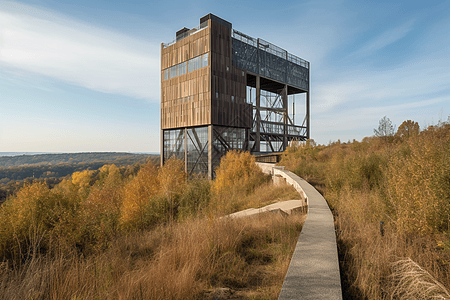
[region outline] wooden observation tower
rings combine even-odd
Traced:
[[[310,63],[264,40],[253,38],[232,28],[232,24],[212,14],[208,14],[200,19],[200,25],[192,29],[184,28],[176,32],[176,39],[170,43],[161,43],[161,163],[174,156],[184,161],[187,173],[206,173],[210,178],[214,177],[214,169],[220,162],[221,157],[229,150],[251,151],[252,154],[266,154],[284,151],[291,140],[303,141],[310,138],[310,106],[309,87]],[[301,110],[302,125],[295,124],[295,116]]]

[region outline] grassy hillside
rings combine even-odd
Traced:
[[[425,299],[442,294],[445,300],[450,298],[449,294],[432,281],[437,280],[445,287],[450,288],[450,227],[450,125],[431,126],[419,133],[417,122],[407,121],[399,127],[399,131],[394,135],[366,138],[362,142],[334,143],[327,146],[317,146],[311,141],[301,145],[290,147],[284,154],[280,164],[313,183],[324,194],[334,213],[337,229],[340,256],[347,296],[360,299]]]
[[[202,177],[187,179],[183,163],[176,160],[169,160],[164,167],[158,168],[148,162],[135,174],[124,175],[116,165],[105,165],[97,171],[87,170],[75,173],[50,189],[46,184],[36,182],[25,186],[0,207],[0,299],[199,299],[206,295],[214,297],[215,288],[231,288],[236,297],[277,299],[304,217],[300,215],[286,218],[274,214],[250,220],[229,220],[220,216],[251,207],[260,207],[276,201],[299,198],[298,193],[290,186],[275,187],[254,163],[254,158],[247,153],[229,152],[216,172],[218,179],[212,182]]]

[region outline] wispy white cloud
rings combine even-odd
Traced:
[[[375,38],[351,54],[349,55],[353,58],[359,58],[368,56],[385,47],[396,42],[406,36],[414,27],[416,20],[412,19],[394,28],[391,28],[385,31]]]
[[[98,91],[154,100],[159,101],[159,45],[148,41],[144,41],[119,33],[86,24],[55,12],[34,7],[10,2],[0,2],[0,64],[11,69],[17,68],[29,72],[46,76]]]
[[[450,82],[450,64],[440,57],[427,57],[423,61],[416,57],[395,69],[379,71],[377,70],[363,70],[355,68],[341,74],[337,77],[323,83],[314,88],[314,107],[319,113],[323,113],[348,109],[349,104],[352,107],[369,106],[373,103],[381,104],[402,102],[411,103],[432,98],[435,94],[446,93],[448,98],[448,82]]]

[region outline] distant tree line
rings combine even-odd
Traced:
[[[139,169],[141,164],[151,161],[157,165],[159,161],[159,155],[138,154],[124,153],[68,153],[66,154],[55,154],[25,155],[10,157],[0,157],[0,202],[5,201],[8,196],[13,194],[26,183],[39,182],[44,182],[51,188],[61,182],[65,177],[69,176],[75,172],[79,172],[85,170],[97,170],[105,165],[115,165],[120,168],[123,175],[135,174]]]
[[[24,155],[14,156],[6,156],[0,157],[0,166],[7,167],[29,165],[54,165],[62,163],[71,164],[99,162],[113,162],[117,165],[126,165],[133,164],[137,162],[145,162],[150,157],[155,158],[160,156],[158,155],[140,154],[113,152],[95,152],[91,153],[73,153],[51,154]]]

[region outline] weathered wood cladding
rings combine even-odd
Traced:
[[[163,70],[174,65],[181,63],[200,55],[206,53],[210,51],[210,33],[211,29],[210,24],[209,26],[192,35],[181,40],[171,45],[166,48],[160,47],[162,48],[161,55],[161,70]]]
[[[177,128],[181,127],[206,125],[211,123],[211,59],[209,55],[208,59],[208,66],[188,73],[165,80],[163,76],[163,70],[201,55],[210,52],[210,37],[211,25],[209,20],[208,27],[184,39],[165,48],[161,47],[161,125],[162,129]]]
[[[231,28],[212,20],[208,20],[208,27],[165,48],[161,47],[161,127],[164,129],[206,125],[211,124],[216,125],[251,128],[252,124],[252,106],[246,103],[246,72],[232,65],[231,41]],[[163,70],[187,61],[205,53],[209,53],[208,66],[164,81]]]
[[[246,72],[233,66],[231,60],[232,59],[231,28],[217,22],[212,21],[211,30],[211,104],[212,108],[211,123],[215,125],[251,128],[252,122],[252,109],[251,105],[246,103]]]

